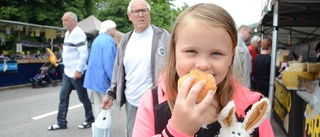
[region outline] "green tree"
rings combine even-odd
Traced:
[[[133,29],[131,22],[128,20],[127,13],[127,7],[130,1],[131,0],[0,0],[0,19],[8,20],[17,21],[28,23],[44,25],[62,27],[61,18],[64,12],[71,11],[77,14],[79,21],[91,15],[95,15],[99,19],[102,21],[109,19],[113,20],[117,23],[118,29],[123,32],[127,32]],[[169,8],[174,6],[170,3],[174,0],[146,0],[150,3],[151,9],[151,19],[153,24],[166,29],[170,32],[172,24],[174,20],[181,12],[185,8]],[[41,38],[34,39],[21,33],[20,40],[21,38],[33,41],[43,42],[46,39]],[[18,37],[10,36],[8,34],[7,42],[13,44],[18,41]],[[10,35],[16,35],[15,33]]]
[[[131,31],[133,27],[127,16],[127,8],[130,1],[131,0],[125,0],[121,1],[117,0],[102,0],[98,3],[100,10],[97,11],[97,18],[101,20],[102,21],[109,19],[115,21],[117,25],[117,29],[120,31],[125,32]],[[170,3],[174,0],[147,0],[151,7],[151,16],[152,24],[164,28],[169,31],[170,31],[174,20],[182,11],[184,9],[188,6],[186,5],[181,8],[175,8],[173,7],[175,6]]]
[[[79,20],[83,20],[82,19],[97,12],[97,3],[102,0],[0,0],[0,19],[16,21],[28,23],[44,25],[61,27],[62,26],[61,22],[61,18],[64,12],[68,11],[72,11],[78,15]],[[15,45],[15,43],[22,39],[35,42],[44,42],[47,40],[43,37],[32,37],[21,32],[17,32],[14,34],[6,34],[6,45]],[[14,50],[16,46],[10,47],[12,46],[7,46],[0,49],[1,50]]]
[[[150,0],[151,8],[151,21],[154,25],[159,26],[166,29],[166,30],[170,31],[171,29],[171,19],[173,14],[172,14],[174,9],[170,8],[170,1],[166,0]]]
[[[0,19],[10,20],[23,22],[37,24],[53,26],[61,26],[61,17],[65,11],[71,11],[77,14],[79,21],[91,15],[95,15],[102,21],[108,19],[114,20],[117,24],[119,30],[123,32],[127,32],[131,30],[132,26],[131,22],[127,19],[127,7],[130,0],[0,0]],[[185,8],[171,8],[171,2],[175,0],[147,0],[151,6],[151,16],[153,24],[164,28],[170,31],[172,23],[177,16]]]
[[[99,8],[97,12],[97,18],[103,21],[108,19],[112,20],[117,23],[117,27],[118,31],[127,32],[133,29],[132,25],[127,16],[127,8],[130,1],[131,0],[121,0],[123,1],[115,0],[102,0],[97,4]],[[175,8],[173,4],[171,4],[172,0],[147,0],[151,7],[151,16],[152,24],[164,28],[169,31],[171,30],[171,27],[175,18],[182,12],[182,10],[189,6],[185,5],[181,8]]]
[[[189,6],[185,4],[183,4],[185,5],[179,8],[177,8],[172,2],[176,0],[148,0],[151,6],[151,21],[154,25],[159,26],[169,31],[170,33],[171,29],[176,17],[186,8]]]
[[[104,0],[101,5],[106,5],[103,7],[104,6],[100,6],[101,10],[97,12],[97,18],[101,20],[101,21],[108,20],[113,20],[117,25],[117,29],[122,32],[127,32],[131,30],[132,28],[132,26],[130,22],[127,17],[127,7],[130,1],[131,0],[121,0],[123,1],[117,0]]]
[[[96,5],[97,1],[101,0],[1,0],[0,5],[0,19],[10,20],[23,22],[37,24],[55,26],[61,26],[61,18],[64,12],[71,11],[77,14],[79,19],[80,20],[86,17],[95,13]]]

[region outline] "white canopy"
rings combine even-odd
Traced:
[[[92,15],[84,19],[79,22],[78,21],[78,25],[85,33],[94,35],[99,31],[100,27],[101,21],[94,16]]]

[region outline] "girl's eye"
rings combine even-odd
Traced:
[[[223,54],[218,52],[213,52],[212,55],[218,56],[216,55],[221,55]]]
[[[194,50],[188,50],[185,52],[192,53],[198,53]]]

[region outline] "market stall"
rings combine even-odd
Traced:
[[[320,22],[320,5],[320,0],[266,0],[266,5],[262,13],[261,19],[257,28],[257,32],[264,37],[272,37],[272,56],[271,73],[270,90],[269,92],[270,98],[273,98],[274,82],[275,74],[274,76],[275,69],[274,71],[275,66],[277,49],[278,45],[291,46],[299,45],[319,40],[320,36],[320,28],[319,30]]]
[[[280,79],[275,78],[276,65],[281,65],[276,63],[277,57],[277,46],[292,47],[299,45],[307,45],[303,48],[308,51],[312,50],[314,52],[315,43],[319,41],[320,35],[320,0],[267,0],[266,5],[262,13],[262,17],[256,31],[264,37],[272,38],[272,51],[271,70],[269,86],[269,97],[273,102],[273,115],[276,119],[277,122],[287,134],[289,136],[299,136],[303,137],[303,133],[304,106],[302,105],[304,101],[297,95],[298,84],[298,77],[296,73],[295,78],[285,76]],[[302,60],[305,61],[310,61],[308,57],[304,56]],[[315,78],[315,74],[313,73],[306,72],[307,76],[309,74]],[[286,102],[284,99],[290,100]],[[297,73],[303,72],[301,70]],[[293,83],[293,86],[289,85]]]
[[[17,65],[18,69],[18,71],[14,73],[4,73],[0,74],[0,87],[17,85],[22,84],[30,83],[30,78],[34,77],[39,71],[39,68],[43,65],[42,61],[40,61],[36,63],[20,63]],[[51,76],[54,78],[56,77]]]
[[[303,137],[303,127],[304,109],[303,105],[304,101],[298,96],[297,92],[302,89],[302,83],[305,81],[313,81],[317,77],[317,73],[307,68],[307,63],[302,63],[296,62],[289,65],[291,66],[284,71],[283,70],[281,77],[277,77],[275,80],[275,89],[273,103],[273,116],[277,122],[281,126],[288,136],[299,136]]]
[[[0,35],[1,39],[0,52],[0,87],[7,86],[30,83],[30,78],[34,77],[38,73],[40,68],[43,64],[48,62],[48,60],[43,49],[48,46],[52,51],[54,46],[53,40],[59,37],[59,38],[63,37],[65,31],[63,28],[57,27],[34,24],[5,20],[0,20]],[[46,39],[46,42],[33,42],[20,38],[24,35],[29,35],[36,38],[40,38],[41,37]],[[18,38],[16,42],[13,46],[12,44],[8,45],[6,41],[6,36],[11,34]],[[58,78],[53,74],[50,76],[54,79]],[[14,49],[9,51],[4,49],[9,49],[7,48]],[[35,51],[29,51],[30,49]]]
[[[276,89],[274,95],[275,93],[273,104],[273,111],[274,115],[273,115],[276,121],[285,132],[289,137],[293,137],[295,136],[299,137],[303,137],[303,107],[300,105],[303,104],[303,100],[295,93],[297,93],[297,89],[284,86],[281,80],[277,80],[276,79],[275,84]]]
[[[320,135],[320,127],[319,123],[320,119],[320,86],[319,88],[320,83],[319,79],[320,73],[320,63],[311,63],[313,64],[307,66],[307,71],[312,72],[310,73],[314,75],[315,79],[308,79],[300,77],[299,80],[298,78],[299,83],[297,91],[297,95],[303,100],[300,105],[303,110],[299,111],[299,112],[304,114],[302,118],[303,124],[302,122],[303,129],[302,129],[304,137],[319,137]]]
[[[303,110],[305,115],[303,118],[303,125],[304,137],[319,137],[320,135],[320,123],[319,125],[320,117],[320,113],[316,112],[314,112],[314,105],[312,105],[313,97],[313,93],[312,93],[305,91],[298,91],[297,93],[303,100]],[[312,114],[313,113],[315,114]]]

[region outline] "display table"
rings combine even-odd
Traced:
[[[18,60],[18,70],[14,73],[0,73],[0,87],[17,85],[22,84],[30,83],[30,78],[34,77],[35,75],[39,73],[39,70],[44,63],[48,62],[48,60],[28,60],[30,61],[25,60],[21,61]],[[54,74],[49,74],[49,75],[53,80],[57,79],[57,76]]]
[[[18,61],[17,59],[18,64],[33,63],[46,63],[50,61],[46,59],[19,59]]]
[[[290,88],[286,87],[283,85],[281,80],[276,79],[275,82],[276,89],[274,93],[273,108],[273,115],[276,121],[280,126],[284,130],[288,137],[303,137],[303,117],[304,109],[303,105],[302,105],[304,101],[296,94],[297,90],[296,88]]]
[[[319,113],[315,119],[311,118],[305,118],[307,117],[303,116],[304,136],[305,137],[320,137],[320,123],[319,125],[320,119],[320,115]],[[304,100],[303,107],[304,105],[304,108],[303,113],[308,108],[312,109],[312,108],[309,104],[312,99],[312,94],[308,92],[304,91],[297,91],[297,95],[300,97]]]

